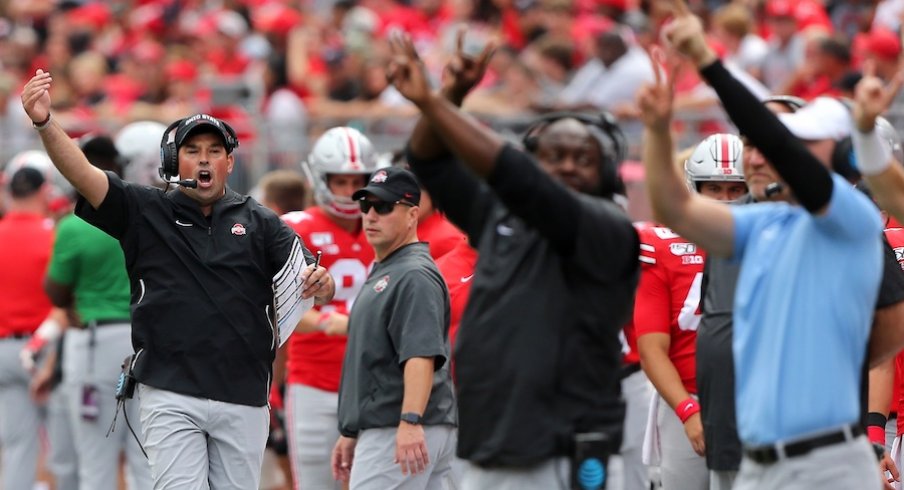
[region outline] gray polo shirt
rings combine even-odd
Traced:
[[[432,391],[423,417],[423,425],[457,425],[457,417],[449,366],[448,332],[450,317],[449,295],[444,281],[431,257],[426,243],[420,242],[402,247],[374,266],[356,299],[350,314],[348,340],[340,383],[338,420],[341,434],[354,437],[361,430],[399,425],[404,390],[403,371],[405,361],[413,357],[435,357],[435,368]]]

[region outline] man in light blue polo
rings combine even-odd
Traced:
[[[842,178],[828,170],[838,141],[851,134],[851,115],[840,101],[821,97],[793,114],[774,115],[725,69],[707,45],[701,23],[685,9],[665,31],[671,43],[694,62],[703,78],[718,93],[726,111],[750,144],[771,163],[782,179],[794,203],[758,203],[745,206],[727,206],[690,195],[672,161],[670,125],[672,94],[667,81],[640,89],[638,99],[645,125],[643,157],[656,218],[713,255],[733,258],[742,264],[735,297],[733,350],[735,367],[738,428],[745,452],[734,490],[819,488],[840,490],[881,488],[875,456],[859,424],[859,396],[861,375],[880,282],[882,262],[881,236],[882,224],[876,207]]]

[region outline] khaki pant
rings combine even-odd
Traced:
[[[424,426],[425,440],[429,455],[429,464],[423,473],[406,476],[402,474],[400,465],[394,462],[396,450],[396,439],[397,427],[364,430],[359,433],[354,455],[350,480],[350,490],[445,490],[455,487],[451,465],[457,442],[457,429],[450,426]]]

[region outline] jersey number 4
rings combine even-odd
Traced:
[[[701,296],[702,272],[696,273],[678,316],[678,325],[681,330],[688,331],[697,331],[702,316],[699,308]]]

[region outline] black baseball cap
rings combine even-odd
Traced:
[[[421,192],[419,184],[413,173],[400,167],[388,167],[377,170],[373,173],[368,184],[363,188],[356,191],[352,196],[352,200],[362,200],[368,193],[386,202],[404,201],[419,206]]]
[[[230,128],[222,121],[214,117],[207,114],[196,114],[196,115],[186,118],[178,125],[175,131],[175,143],[177,149],[181,147],[189,136],[206,130],[212,132],[221,136],[227,153],[231,153],[239,145]]]
[[[40,170],[27,166],[19,169],[13,173],[9,183],[9,190],[13,198],[23,198],[28,197],[36,193],[46,181],[45,177]]]

